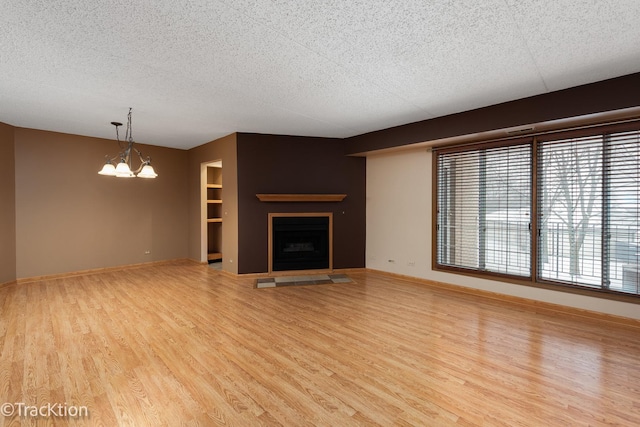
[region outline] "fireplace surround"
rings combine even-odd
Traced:
[[[291,271],[332,271],[333,220],[332,213],[269,213],[269,273]]]

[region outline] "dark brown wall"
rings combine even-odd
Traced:
[[[12,281],[16,279],[16,244],[15,213],[15,160],[14,127],[0,123],[0,284]]]
[[[188,257],[188,208],[187,179],[188,155],[186,151],[139,144],[138,148],[147,156],[151,156],[159,178],[148,180],[135,178],[125,179],[98,175],[106,154],[116,155],[118,148],[116,141],[28,129],[15,128],[16,174],[16,270],[18,278],[22,278]]]
[[[640,105],[640,73],[625,76],[531,97],[432,119],[386,129],[353,137],[346,140],[347,153],[352,154],[361,153],[439,139],[471,134],[512,127],[616,110]]]
[[[334,268],[362,268],[365,263],[365,233],[366,159],[345,156],[343,140],[338,139],[299,137],[240,133],[237,137],[239,246],[239,273],[268,272],[268,212],[334,212]],[[264,203],[257,200],[256,193],[344,193],[348,196],[340,203]]]

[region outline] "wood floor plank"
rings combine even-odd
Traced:
[[[53,417],[34,419],[0,415],[0,425],[109,426],[317,426],[390,426],[529,426],[552,425],[575,426],[640,426],[640,328],[595,320],[452,291],[374,272],[349,273],[356,283],[255,289],[252,279],[234,278],[195,263],[177,263],[39,281],[0,288],[0,404],[23,402],[32,406],[53,403],[88,406],[89,418]]]

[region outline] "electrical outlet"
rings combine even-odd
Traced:
[[[149,250],[145,250],[144,254],[145,252],[145,256],[146,255],[150,254],[152,252]]]
[[[415,263],[414,261],[410,261],[406,264],[411,267],[415,267]]]
[[[389,259],[388,262],[391,263],[395,263],[395,260],[391,259]]]

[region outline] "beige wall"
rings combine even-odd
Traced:
[[[96,173],[102,166],[106,154],[114,155],[119,151],[116,141],[27,129],[15,128],[16,236],[16,276],[22,278],[188,257],[188,210],[187,179],[188,151],[136,144],[145,156],[151,156],[159,178],[148,180],[135,178],[129,179],[101,176]]]
[[[434,271],[431,267],[432,154],[424,150],[417,150],[371,156],[367,158],[367,216],[366,264],[368,268],[437,281],[477,289],[536,300],[625,317],[640,319],[640,305],[568,293],[511,284]]]
[[[0,284],[12,281],[16,279],[16,245],[15,222],[15,160],[14,137],[14,127],[0,123]]]
[[[235,133],[189,150],[189,176],[188,180],[189,190],[189,258],[200,261],[206,261],[202,257],[203,246],[202,211],[203,196],[201,190],[201,165],[205,163],[222,160],[222,251],[223,255],[222,266],[223,270],[237,274],[238,270],[237,264],[238,250],[238,211],[237,156],[237,139]]]

